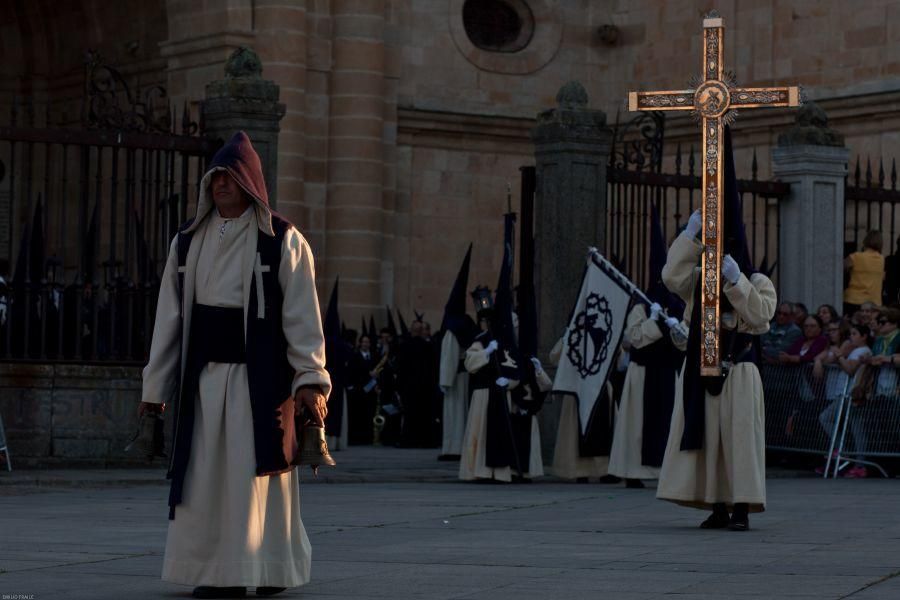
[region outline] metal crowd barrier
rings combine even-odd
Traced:
[[[825,477],[834,477],[849,464],[869,465],[887,476],[884,467],[870,459],[880,457],[900,457],[900,373],[892,367],[864,367],[871,372],[867,393],[852,394],[858,383],[864,390],[864,377],[862,368],[851,378],[837,366],[828,365],[818,377],[811,365],[763,365],[761,369],[766,409],[766,444],[768,449],[826,456]]]

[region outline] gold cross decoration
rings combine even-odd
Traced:
[[[724,32],[723,19],[715,10],[703,18],[702,76],[693,89],[671,91],[629,92],[628,107],[630,111],[683,110],[693,111],[702,125],[703,168],[702,173],[702,239],[701,282],[702,288],[701,375],[721,375],[719,344],[720,305],[719,300],[724,205],[723,172],[723,144],[724,126],[734,120],[737,108],[786,107],[800,105],[799,87],[738,87],[732,75],[724,71]]]

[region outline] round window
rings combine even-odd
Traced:
[[[534,33],[534,17],[531,10],[524,0],[465,0],[463,7],[463,24],[467,36],[473,45],[485,51],[510,53],[519,51],[527,47]]]

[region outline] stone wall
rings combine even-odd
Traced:
[[[124,0],[112,6],[36,0],[8,14],[0,25],[0,46],[11,59],[0,68],[0,106],[11,91],[78,90],[80,53],[93,45],[145,85],[165,80],[174,105],[202,100],[206,84],[222,77],[225,60],[237,46],[253,46],[263,62],[263,77],[278,83],[287,112],[281,123],[278,165],[278,206],[307,236],[317,257],[320,288],[326,295],[336,275],[342,277],[342,307],[347,323],[358,323],[360,313],[381,315],[384,303],[398,305],[408,316],[415,307],[436,321],[467,242],[476,242],[473,279],[493,285],[500,253],[500,215],[506,210],[505,187],[509,179],[517,199],[518,166],[535,163],[528,133],[538,112],[553,107],[556,91],[568,80],[582,81],[595,109],[604,110],[612,124],[628,90],[682,88],[698,70],[701,18],[711,4],[706,0],[649,1],[525,0],[534,18],[534,38],[521,52],[489,53],[472,45],[462,21],[463,0],[223,0],[205,2]],[[746,2],[725,0],[716,4],[726,23],[726,63],[741,84],[798,83],[828,112],[833,127],[845,134],[852,156],[892,157],[900,152],[900,0],[798,2],[789,0]],[[757,151],[760,179],[771,177],[770,153],[778,134],[792,125],[794,113],[784,110],[742,111],[735,126],[737,175],[747,178],[752,152]],[[668,120],[667,145],[698,143],[697,127],[687,116]]]
[[[1,363],[0,368],[0,412],[3,418],[14,468],[68,466],[119,466],[147,464],[144,460],[126,455],[124,448],[135,432],[137,425],[137,412],[141,391],[141,372],[139,368],[78,365],[25,364]]]

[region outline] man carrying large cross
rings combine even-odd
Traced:
[[[724,71],[724,26],[718,13],[709,13],[703,23],[702,82],[692,90],[630,93],[630,110],[693,110],[701,122],[703,142],[702,207],[692,215],[684,232],[673,242],[663,274],[664,284],[686,301],[686,321],[691,325],[685,367],[677,385],[675,407],[656,497],[699,508],[711,508],[714,513],[701,524],[702,528],[749,529],[748,513],[765,510],[765,448],[763,391],[755,362],[753,337],[766,332],[776,306],[776,293],[770,280],[753,269],[746,242],[727,125],[734,119],[736,108],[779,107],[799,105],[799,90],[795,87],[739,88]]]

